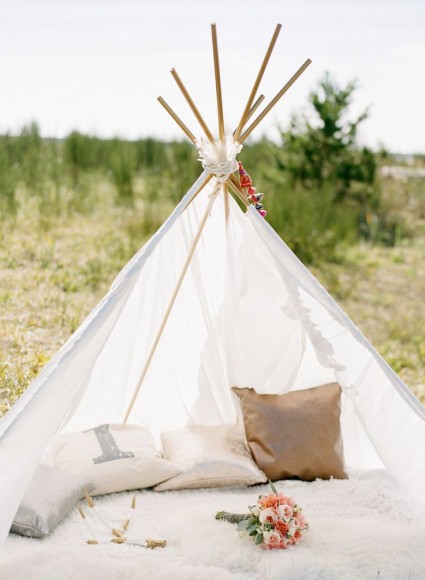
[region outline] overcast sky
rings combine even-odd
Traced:
[[[276,24],[280,22],[283,27],[261,89],[270,100],[308,56],[314,61],[255,134],[275,136],[277,124],[286,125],[291,112],[306,107],[308,94],[327,70],[340,85],[357,78],[359,86],[352,113],[370,106],[370,119],[364,123],[361,140],[375,148],[381,144],[396,152],[425,152],[425,0],[158,0],[0,0],[0,131],[15,131],[31,120],[37,120],[45,136],[62,136],[75,129],[103,136],[181,138],[181,133],[155,99],[161,94],[177,111],[196,135],[200,133],[168,70],[176,68],[214,132],[217,128],[210,23],[217,22],[226,125],[230,131],[237,122]]]

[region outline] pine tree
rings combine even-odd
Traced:
[[[368,117],[368,109],[363,112],[353,120],[349,120],[349,111],[357,85],[354,81],[341,89],[327,74],[319,83],[318,89],[310,94],[309,99],[312,106],[312,115],[293,115],[288,131],[281,131],[283,145],[279,158],[280,166],[287,174],[294,188],[299,186],[320,192],[322,187],[332,185],[336,202],[351,199],[366,209],[366,205],[375,203],[375,182],[377,167],[375,154],[368,147],[359,147],[357,141],[359,125]]]

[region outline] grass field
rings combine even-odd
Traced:
[[[160,191],[160,182],[139,177],[131,183],[135,193],[131,203],[117,203],[115,181],[97,175],[85,181],[83,193],[79,192],[79,206],[71,205],[76,190],[68,185],[60,185],[60,195],[69,201],[68,211],[56,211],[50,202],[40,207],[40,198],[30,196],[23,186],[16,190],[17,211],[0,223],[0,415],[5,413],[53,354],[78,326],[104,294],[120,269],[170,212],[178,196],[165,197],[149,195],[150,188]],[[388,215],[395,214],[403,223],[404,237],[391,247],[360,243],[344,246],[332,260],[323,259],[311,266],[314,272],[370,340],[417,396],[425,403],[425,222],[425,180],[412,177],[402,179],[389,175],[383,179],[384,199]]]

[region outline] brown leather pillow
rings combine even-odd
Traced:
[[[344,468],[342,441],[340,430],[340,399],[341,389],[338,382],[326,385],[292,392],[281,395],[261,395],[248,388],[233,388],[234,393],[240,398],[247,440],[254,460],[272,481],[283,479],[297,478],[308,482],[317,478],[324,479],[334,478],[341,479],[347,478]]]

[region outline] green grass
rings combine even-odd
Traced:
[[[412,390],[421,401],[425,404],[425,305],[423,299],[425,292],[425,239],[415,238],[396,248],[362,245],[352,247],[346,251],[345,260],[341,263],[322,264],[320,268],[313,269],[317,276],[337,299],[342,307],[374,346]]]

